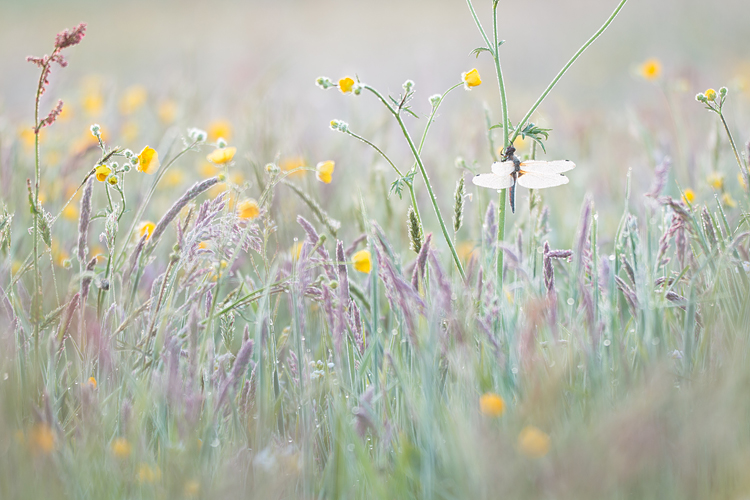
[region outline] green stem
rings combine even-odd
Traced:
[[[361,136],[348,130],[345,133],[357,139],[373,148],[377,152],[388,162],[400,178],[403,179],[409,189],[413,207],[420,225],[421,227],[421,218],[416,200],[413,182],[404,179],[404,175],[396,166],[390,158],[377,146],[368,140]],[[422,139],[423,143],[426,133],[426,129]],[[420,146],[420,153],[421,151],[421,144]]]
[[[542,102],[562,77],[572,65],[589,46],[605,31],[612,22],[616,16],[624,6],[627,0],[621,0],[618,6],[599,30],[580,48],[556,76],[518,124],[511,139],[512,143],[520,133],[526,123]]]
[[[748,174],[744,168],[741,158],[739,154],[734,140],[727,123],[724,117],[722,112],[718,112],[734,153],[735,157],[741,173],[747,182]]]
[[[145,198],[140,205],[132,222],[127,236],[124,241],[123,246],[117,259],[115,268],[119,269],[120,265],[124,262],[125,255],[128,243],[130,242],[134,233],[136,227],[140,221],[143,214],[158,184],[168,169],[181,157],[186,153],[194,148],[199,142],[195,141],[187,146],[164,166],[156,175],[156,177]]]
[[[440,212],[439,206],[428,176],[420,155],[400,115],[382,96],[377,90],[367,85],[363,85],[364,88],[376,95],[395,117],[409,146],[416,161],[423,179],[428,190],[434,211],[437,217],[444,237],[451,251],[455,263],[461,277],[465,281],[466,277],[455,247],[449,234],[443,218]]]
[[[513,141],[509,141],[509,122],[507,104],[507,100],[503,76],[499,58],[499,51],[497,21],[497,9],[498,1],[493,2],[493,33],[494,47],[491,48],[495,65],[496,73],[502,105],[503,133],[503,152],[507,149]],[[502,242],[504,241],[505,229],[506,207],[507,189],[502,189],[499,194],[498,209],[498,228],[496,248],[496,278],[498,286],[498,293],[501,293],[503,282],[504,252],[502,249]]]

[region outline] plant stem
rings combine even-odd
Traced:
[[[364,88],[376,95],[395,117],[410,148],[419,168],[423,179],[428,190],[434,211],[437,217],[444,237],[451,251],[454,261],[463,281],[465,281],[466,277],[455,247],[449,234],[443,218],[440,212],[439,206],[428,176],[425,169],[420,155],[400,115],[383,97],[377,90],[367,85],[363,85]]]
[[[503,151],[507,150],[512,141],[509,141],[509,122],[507,104],[507,100],[502,71],[499,58],[499,51],[497,21],[497,9],[498,1],[493,2],[493,34],[494,46],[491,50],[494,60],[502,107],[503,131]],[[498,228],[496,248],[496,279],[498,286],[498,293],[501,293],[503,282],[504,252],[501,247],[504,240],[507,190],[503,189],[499,192],[498,211]]]
[[[522,119],[517,125],[514,133],[510,140],[513,142],[520,133],[526,123],[557,83],[577,59],[608,27],[612,22],[616,16],[624,6],[627,0],[621,0],[618,6],[599,30],[581,47],[560,71],[533,105]]]
[[[363,137],[348,130],[345,133],[357,139],[373,148],[377,152],[388,162],[400,178],[403,179],[409,189],[413,207],[420,225],[421,227],[421,218],[417,204],[413,183],[405,179],[403,173],[396,166],[393,162],[381,149],[371,142]],[[422,140],[424,142],[424,134]],[[421,144],[420,146],[420,152],[421,150]]]
[[[748,174],[744,168],[742,161],[735,144],[734,140],[727,123],[724,117],[722,112],[718,112],[725,130],[730,142],[733,151],[738,165],[741,173],[747,182]]]

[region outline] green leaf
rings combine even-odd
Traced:
[[[477,58],[478,58],[480,53],[485,52],[489,52],[492,56],[492,51],[489,49],[485,47],[480,47],[473,50],[472,50],[470,54],[472,54]],[[499,43],[498,46],[500,45]]]

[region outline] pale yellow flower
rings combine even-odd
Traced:
[[[661,62],[658,59],[652,58],[643,63],[640,67],[639,72],[641,76],[645,79],[650,81],[656,79],[660,76],[662,68]]]
[[[550,444],[550,437],[545,433],[539,429],[533,426],[526,426],[519,434],[517,440],[517,446],[519,451],[526,456],[530,458],[540,458],[544,456],[549,452]]]
[[[148,483],[150,484],[160,480],[161,478],[161,472],[159,467],[152,467],[146,463],[141,463],[138,468],[138,473],[137,471],[136,477],[139,483]]]
[[[237,206],[238,215],[240,219],[245,220],[252,220],[258,217],[260,213],[260,208],[257,202],[253,199],[247,199],[240,202]]]
[[[207,132],[209,141],[217,141],[220,137],[228,141],[231,140],[232,134],[232,126],[230,122],[226,120],[215,120],[209,124]]]
[[[335,165],[334,161],[326,161],[318,163],[316,167],[316,175],[317,179],[324,183],[329,184],[332,180],[332,174],[334,170]]]
[[[157,114],[162,123],[166,124],[170,124],[174,122],[176,118],[177,112],[177,104],[172,100],[167,100],[160,103],[157,109]]]
[[[355,82],[352,78],[348,77],[347,77],[340,79],[338,83],[340,89],[342,93],[348,93],[352,92]]]
[[[104,182],[111,173],[112,172],[110,168],[106,165],[101,165],[96,168],[95,173],[96,179],[101,182]]]
[[[193,497],[197,496],[200,492],[200,483],[196,480],[189,480],[185,483],[183,491],[185,496],[189,497]]]
[[[733,198],[729,192],[725,192],[722,196],[721,199],[722,203],[726,206],[730,208],[735,208],[737,205],[736,201]]]
[[[207,156],[207,160],[217,165],[223,165],[232,161],[236,152],[236,147],[228,147],[216,149],[211,153]]]
[[[708,101],[715,101],[715,100],[717,96],[717,92],[712,88],[708,88],[704,93],[705,96]]]
[[[156,172],[160,166],[158,152],[149,146],[145,146],[144,148],[138,156],[138,163],[136,168],[139,172],[143,172],[149,174]]]
[[[480,410],[482,414],[491,417],[499,417],[504,413],[505,407],[505,403],[501,396],[494,393],[485,393],[480,398]]]
[[[145,104],[148,96],[146,88],[141,85],[134,85],[126,89],[119,103],[119,108],[122,114],[127,115],[133,113]]]
[[[707,178],[708,184],[715,189],[720,190],[724,187],[724,176],[720,174],[716,173],[711,173]]]
[[[304,158],[300,156],[293,157],[287,158],[281,161],[279,166],[284,172],[288,172],[295,169],[306,166],[307,164]],[[290,177],[303,176],[305,172],[304,170],[299,170],[289,174]]]
[[[95,378],[95,377],[91,376],[93,377],[89,377],[88,381],[87,381],[89,385],[93,387],[94,389],[97,388],[97,382]]]
[[[48,454],[54,451],[56,442],[55,436],[53,430],[47,424],[41,423],[37,423],[31,430],[29,437],[29,444],[33,453],[38,454]]]
[[[138,232],[139,238],[142,238],[145,234],[149,234],[146,239],[150,239],[151,235],[152,235],[155,228],[155,224],[150,221],[143,221],[138,227]]]
[[[478,70],[475,68],[467,72],[462,73],[461,77],[465,87],[468,90],[474,87],[479,86],[482,82]]]
[[[129,442],[123,437],[119,437],[114,440],[111,444],[111,449],[114,456],[120,459],[125,459],[129,457],[131,453],[132,448]]]
[[[687,204],[692,204],[695,199],[695,194],[693,190],[689,188],[686,188],[683,192],[682,200]]]
[[[356,271],[363,273],[369,274],[371,270],[372,265],[371,260],[371,253],[367,250],[360,250],[352,256],[353,265]]]

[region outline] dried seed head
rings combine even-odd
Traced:
[[[408,210],[407,223],[410,242],[410,247],[414,252],[418,254],[422,246],[422,228],[414,208],[410,206]]]
[[[454,194],[454,212],[453,219],[454,233],[457,233],[462,225],[463,215],[463,200],[465,193],[465,180],[463,176],[462,176],[457,183],[456,188]]]

